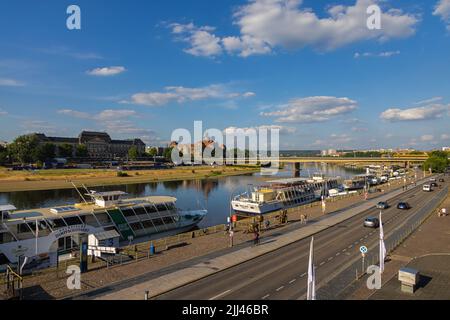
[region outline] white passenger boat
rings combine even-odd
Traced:
[[[182,211],[176,207],[176,198],[165,196],[154,196],[139,198],[122,198],[127,194],[121,191],[103,192],[90,191],[87,195],[90,199],[73,205],[20,211],[11,205],[0,206],[1,217],[0,226],[0,265],[17,262],[20,257],[26,257],[28,261],[47,262],[48,265],[56,265],[58,253],[79,247],[81,237],[89,236],[89,244],[104,248],[114,248],[143,240],[166,236],[188,231],[196,226],[207,214],[207,210]]]
[[[328,197],[328,190],[338,188],[339,184],[339,178],[327,178],[320,174],[316,174],[311,178],[301,178],[283,179],[271,181],[266,185],[254,187],[252,191],[241,194],[234,198],[231,203],[232,207],[235,212],[252,215],[259,215],[310,203],[319,199],[323,196]]]

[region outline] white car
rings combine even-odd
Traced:
[[[428,192],[434,191],[433,190],[431,186],[432,185],[423,185],[423,191]]]

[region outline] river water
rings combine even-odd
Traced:
[[[206,227],[225,223],[230,211],[230,198],[247,190],[249,186],[262,184],[266,181],[284,177],[293,177],[293,168],[290,164],[283,169],[279,171],[276,176],[264,176],[259,173],[237,176],[223,177],[200,180],[191,180],[160,182],[101,187],[91,188],[97,191],[104,191],[119,190],[127,192],[132,197],[141,197],[153,195],[168,195],[178,198],[177,206],[182,209],[208,209],[208,215],[198,227]],[[0,193],[0,204],[14,204],[19,210],[65,205],[82,201],[74,189],[64,189],[62,190],[35,191]],[[307,177],[317,172],[323,173],[327,176],[334,177],[339,176],[346,179],[363,172],[363,170],[351,169],[329,164],[302,164],[301,177]]]

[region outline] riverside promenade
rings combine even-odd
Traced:
[[[405,191],[401,188],[396,190],[347,209],[320,218],[305,226],[295,225],[294,230],[265,237],[259,246],[246,247],[233,252],[228,253],[218,256],[203,259],[199,262],[167,274],[149,279],[141,278],[137,278],[132,281],[127,281],[111,285],[99,291],[94,290],[88,294],[79,296],[78,298],[85,299],[118,300],[142,300],[146,291],[149,291],[149,296],[154,297],[193,282],[240,264],[281,248],[322,231],[351,218],[365,211],[374,207],[378,201],[386,201],[402,194]]]

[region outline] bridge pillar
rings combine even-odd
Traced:
[[[295,178],[296,178],[300,177],[301,169],[301,164],[299,163],[293,163],[294,167],[293,174]]]

